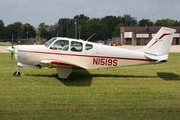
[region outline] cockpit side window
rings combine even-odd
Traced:
[[[69,41],[65,40],[58,40],[49,48],[55,50],[60,50],[67,51],[69,48]]]
[[[93,45],[91,44],[86,44],[85,47],[86,50],[89,50],[93,48]]]
[[[82,42],[72,41],[71,44],[71,51],[77,52],[81,52],[83,47],[83,46]]]

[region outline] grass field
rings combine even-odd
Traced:
[[[8,44],[4,42],[0,42],[0,46],[11,46],[11,44]]]
[[[22,77],[13,77],[12,75],[16,67],[16,61],[11,59],[9,53],[0,53],[1,70],[0,71],[0,116],[1,120],[30,120],[28,119],[37,120],[48,119],[57,120],[63,119],[84,120],[114,120],[118,119],[129,120],[176,120],[180,119],[180,61],[180,53],[170,53],[168,63],[156,65],[139,66],[105,69],[84,71],[86,70],[81,70],[73,71],[68,80],[59,80],[55,69],[51,69],[45,68],[41,70],[31,69],[25,68],[21,69]]]

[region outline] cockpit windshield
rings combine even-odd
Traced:
[[[47,41],[44,45],[47,47],[49,47],[52,42],[53,42],[58,38],[51,38],[51,39]]]

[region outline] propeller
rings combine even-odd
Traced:
[[[13,36],[14,36],[12,32],[12,37],[11,48],[14,49],[13,42],[14,44]],[[13,59],[14,53],[15,52],[11,52],[11,59]]]
[[[12,45],[14,45],[13,38],[13,33],[12,36],[12,42],[10,47],[6,48],[7,50],[11,52],[11,58],[12,60],[14,55],[15,49],[16,48]]]

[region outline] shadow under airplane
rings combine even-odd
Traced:
[[[92,82],[92,76],[89,72],[88,70],[84,69],[77,69],[79,70],[74,70],[66,80],[60,79],[58,80],[61,81],[64,85],[69,86],[90,86]]]
[[[110,77],[121,78],[156,78],[158,77],[164,79],[162,80],[171,81],[176,81],[180,80],[180,76],[176,74],[168,72],[157,72],[157,76],[152,76],[130,75],[121,75],[113,74],[115,75],[109,74],[90,74],[88,70],[82,69],[78,70],[76,70],[72,72],[72,74],[67,78],[69,79],[63,80],[64,79],[59,79],[60,82],[67,86],[91,86],[92,81],[93,77],[107,77],[112,78]],[[58,75],[57,74],[47,75],[42,75],[36,74],[38,75],[34,74],[32,75],[26,74],[27,76],[46,77],[51,77],[58,78]]]
[[[49,75],[43,74],[35,74],[37,73],[30,74],[26,74],[26,76],[30,76],[41,77],[53,77],[57,79],[65,85],[68,86],[90,86],[92,82],[92,75],[87,71],[89,70],[81,69],[77,69],[79,70],[74,70],[68,78],[69,79],[62,80],[64,79],[59,79],[58,75],[56,74]]]
[[[157,73],[158,77],[159,77],[167,81],[180,81],[180,76],[176,74],[169,72],[159,72]]]

